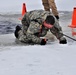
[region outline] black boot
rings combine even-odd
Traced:
[[[22,29],[21,28],[20,26],[16,26],[16,29],[14,33],[15,37],[18,38],[18,31]]]

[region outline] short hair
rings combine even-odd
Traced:
[[[49,23],[53,25],[55,23],[55,19],[52,15],[48,15],[45,20],[47,24],[48,23]]]

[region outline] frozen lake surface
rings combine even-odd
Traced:
[[[48,42],[47,45],[43,46],[39,45],[28,45],[18,42],[17,41],[14,36],[14,33],[13,35],[16,25],[21,25],[19,20],[17,19],[21,17],[21,15],[19,14],[2,14],[1,12],[0,17],[0,75],[76,75],[76,42],[68,38],[67,37],[68,42],[69,43],[65,45],[59,44],[57,40],[53,42]],[[63,31],[66,35],[68,35],[72,37],[71,32],[71,28],[68,27],[69,24],[71,24],[71,12],[60,12],[60,22],[59,20],[61,27],[62,25]],[[76,39],[75,37],[72,38],[75,38]]]

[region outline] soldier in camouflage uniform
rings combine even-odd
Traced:
[[[45,45],[46,44],[46,40],[39,37],[42,37],[46,35],[48,30],[50,29],[51,33],[54,34],[59,41],[59,42],[63,44],[67,43],[66,39],[63,37],[63,33],[61,27],[60,28],[59,24],[57,20],[52,13],[47,11],[41,10],[32,10],[34,11],[27,12],[22,19],[21,23],[22,21],[22,27],[21,29],[18,25],[16,28],[15,33],[16,38],[20,40],[22,42],[29,43],[33,42],[31,43]]]

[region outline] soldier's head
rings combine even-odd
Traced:
[[[53,16],[49,15],[48,15],[45,20],[44,22],[44,26],[48,28],[54,27],[53,26],[55,22],[55,20]]]

